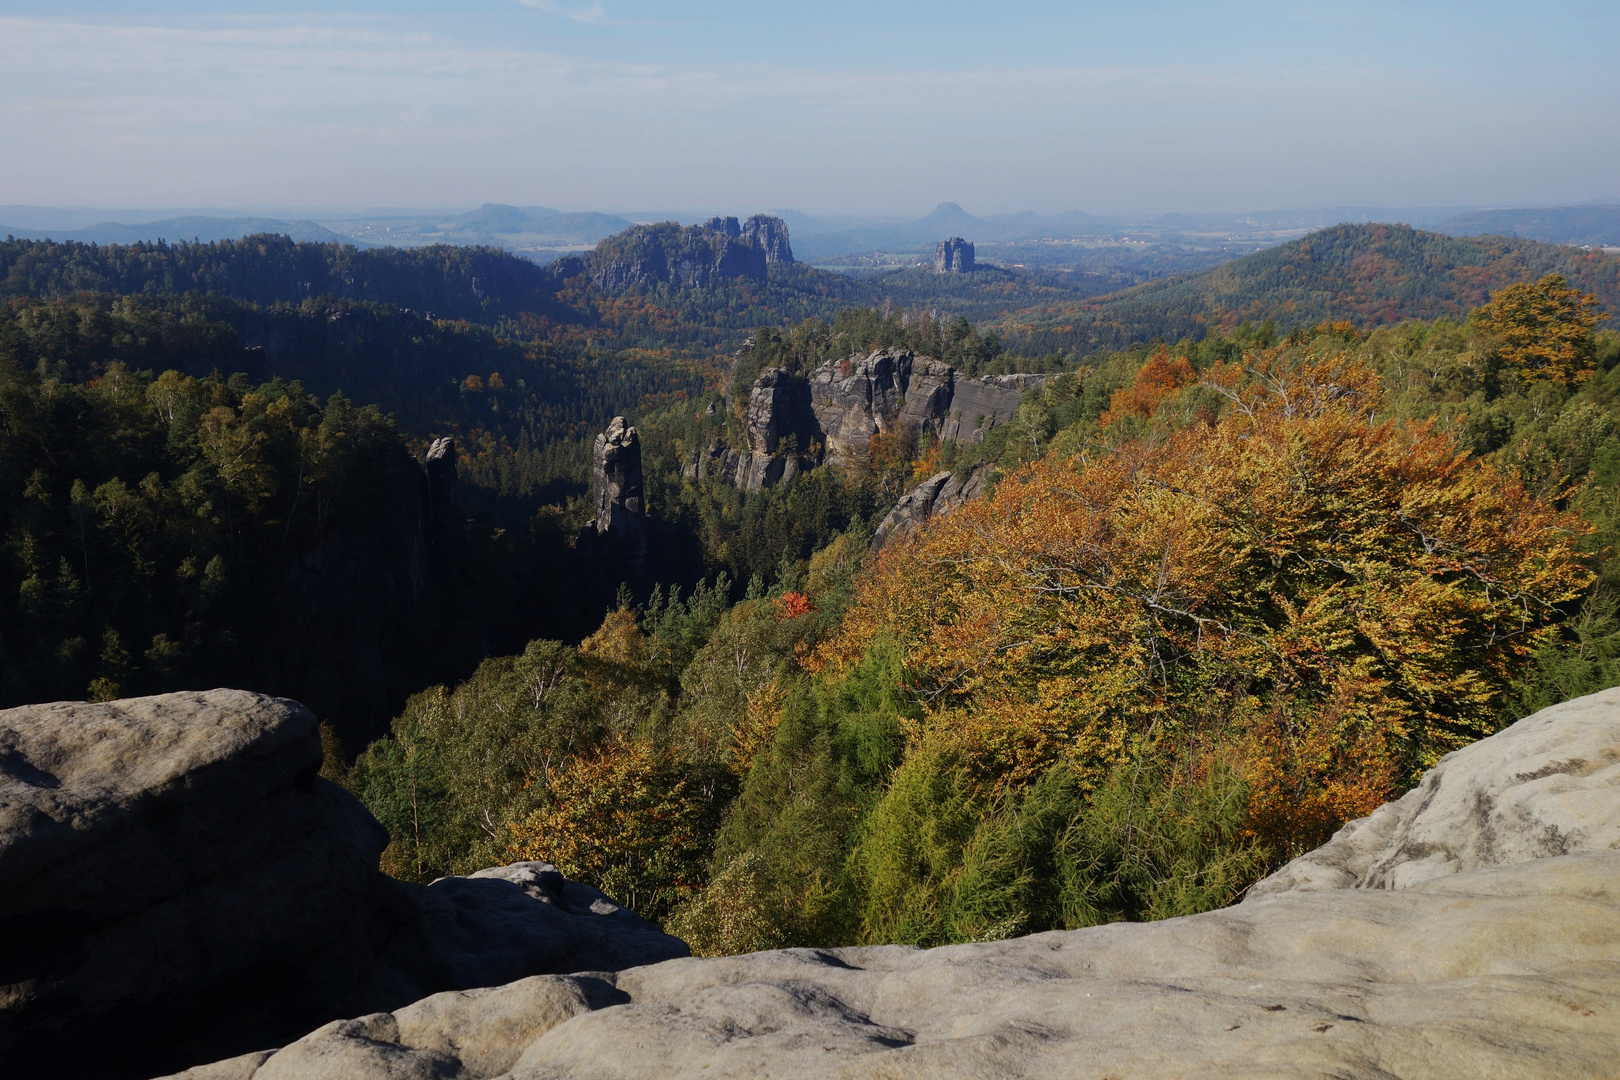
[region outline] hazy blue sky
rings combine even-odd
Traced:
[[[0,0],[0,204],[103,205],[448,206],[494,201],[578,208],[768,208],[912,213],[949,198],[975,210],[1240,210],[1290,206],[1544,203],[1620,197],[1620,4],[1613,3],[1000,3],[651,3],[644,0],[472,0],[459,6],[343,0],[330,4]]]

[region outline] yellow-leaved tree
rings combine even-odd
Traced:
[[[1570,387],[1590,377],[1594,371],[1595,355],[1593,329],[1604,318],[1595,295],[1568,288],[1565,277],[1552,272],[1535,283],[1519,283],[1494,292],[1490,302],[1472,312],[1475,323],[1499,339],[1502,358],[1528,381],[1555,381]]]

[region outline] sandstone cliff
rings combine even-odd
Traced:
[[[901,498],[885,517],[875,532],[871,544],[872,551],[878,551],[891,541],[911,534],[932,518],[946,516],[961,505],[983,493],[994,470],[992,463],[979,463],[960,475],[944,470],[919,484]]]
[[[974,245],[960,237],[951,237],[937,242],[934,257],[934,269],[936,273],[972,273],[975,269],[975,254]]]
[[[405,1009],[330,1024],[273,1055],[259,1053],[191,1071],[186,1080],[434,1076],[528,1080],[708,1077],[1128,1077],[1132,1080],[1306,1078],[1612,1078],[1620,1027],[1620,689],[1553,707],[1447,759],[1417,789],[1253,890],[1251,900],[1223,911],[1147,924],[1124,924],[928,950],[900,947],[787,950],[712,960],[683,959],[621,972],[527,979],[499,989],[434,996]]]
[[[690,461],[684,469],[688,477],[722,476],[751,493],[791,479],[800,472],[825,462],[848,463],[864,456],[873,435],[906,428],[947,441],[977,444],[995,427],[1012,419],[1026,391],[1042,384],[1046,376],[1023,374],[978,379],[967,377],[943,362],[900,349],[877,350],[865,358],[828,362],[804,378],[775,367],[761,372],[751,388],[744,426],[747,450],[735,453],[715,444]],[[794,436],[786,451],[783,439]]]

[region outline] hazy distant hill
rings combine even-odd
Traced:
[[[232,240],[256,234],[280,234],[299,242],[356,243],[353,239],[306,220],[291,222],[259,217],[219,218],[200,216],[189,216],[135,224],[126,224],[110,221],[75,229],[16,228],[0,224],[0,234],[23,238],[99,244],[129,244],[162,240],[171,242]]]
[[[1456,236],[1472,236],[1488,234],[1513,236],[1567,245],[1620,246],[1620,206],[1580,206],[1556,208],[1482,210],[1453,216],[1435,226],[1437,231]]]
[[[1209,326],[1274,319],[1281,328],[1343,318],[1367,326],[1410,318],[1459,317],[1486,300],[1492,290],[1554,271],[1564,273],[1571,284],[1596,293],[1607,311],[1620,313],[1620,258],[1522,239],[1494,236],[1463,239],[1396,225],[1339,225],[1198,273],[1160,279],[1096,300],[1014,314],[998,324],[1003,333],[1014,337],[1026,351],[1068,350],[1079,354],[1159,338],[1169,341],[1202,334]]]

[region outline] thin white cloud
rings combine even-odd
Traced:
[[[518,0],[520,5],[552,15],[583,23],[599,23],[605,19],[606,13],[602,4],[598,2],[582,7],[556,3],[551,0]]]
[[[489,201],[601,207],[702,205],[834,207],[925,206],[946,198],[985,208],[1161,209],[1575,199],[1609,195],[1620,156],[1620,117],[1599,107],[1571,108],[1568,102],[1611,100],[1575,87],[1488,86],[1367,69],[1254,65],[836,72],[763,63],[713,65],[617,63],[513,48],[477,48],[435,38],[389,20],[301,16],[165,24],[0,17],[0,203],[474,204]]]

